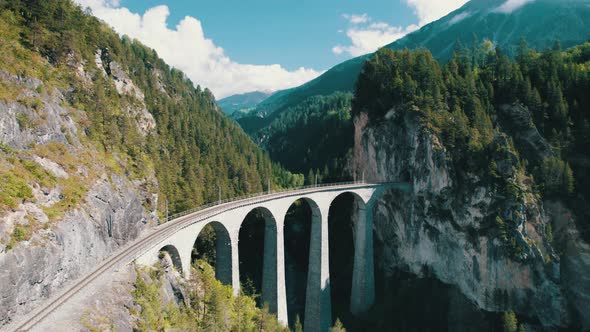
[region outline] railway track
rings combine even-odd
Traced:
[[[345,183],[305,187],[289,191],[281,191],[268,194],[257,194],[246,198],[220,202],[216,204],[212,204],[173,216],[170,221],[157,227],[144,237],[137,239],[122,249],[113,256],[107,258],[96,268],[88,274],[80,278],[72,285],[62,291],[26,316],[15,328],[8,328],[14,331],[29,331],[53,313],[60,307],[87,286],[105,273],[122,263],[130,264],[149,247],[154,245],[183,228],[195,223],[208,219],[218,214],[237,208],[280,198],[330,190],[378,186],[382,184],[371,184],[355,182],[353,183]]]

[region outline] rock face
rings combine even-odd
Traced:
[[[141,135],[145,136],[156,127],[155,120],[152,115],[147,109],[145,103],[145,95],[133,82],[122,68],[120,64],[112,60],[108,51],[99,49],[95,55],[95,63],[104,76],[111,78],[119,95],[127,95],[133,97],[139,104],[126,107],[124,111],[134,120]],[[165,92],[164,88],[159,84],[158,88],[161,92]],[[82,73],[82,77],[87,76]],[[154,75],[158,75],[155,71]]]
[[[11,158],[0,159],[1,170],[9,172],[23,162],[48,180],[44,182],[27,180],[27,185],[31,188],[33,197],[12,208],[0,212],[0,312],[0,327],[31,310],[67,283],[92,269],[106,257],[125,244],[138,237],[147,225],[155,223],[155,207],[157,203],[157,182],[153,170],[146,169],[143,178],[133,180],[125,173],[115,171],[99,158],[100,154],[94,145],[81,142],[87,139],[84,132],[77,122],[86,121],[84,112],[65,105],[67,91],[56,89],[46,92],[41,81],[16,76],[0,71],[0,79],[19,90],[16,101],[0,101],[0,142],[4,150],[10,151]],[[77,181],[83,182],[84,190],[74,206],[60,207],[60,215],[56,217],[50,214],[69,196],[76,195],[68,192],[68,184],[76,189]],[[153,129],[155,124],[151,115],[145,111],[150,116],[136,116],[137,126],[145,133]],[[127,77],[122,79],[124,83],[122,93],[140,92]],[[31,235],[14,243],[13,238],[17,227],[28,230]],[[51,147],[58,147],[58,154],[40,155],[40,151],[46,151]],[[123,71],[116,66],[117,75],[123,76]],[[114,162],[125,163],[115,157]],[[42,175],[44,170],[49,175]]]
[[[374,228],[378,269],[382,274],[375,279],[387,280],[400,271],[421,278],[433,278],[452,287],[483,312],[513,311],[526,319],[527,324],[544,327],[566,326],[570,323],[565,296],[562,291],[562,279],[559,260],[546,236],[549,219],[545,214],[542,202],[527,189],[527,181],[519,175],[518,158],[506,149],[495,149],[502,152],[493,157],[502,176],[513,179],[524,193],[519,199],[509,199],[494,191],[492,187],[474,175],[467,174],[459,178],[452,164],[451,157],[438,137],[421,124],[419,112],[391,110],[382,121],[370,123],[364,113],[356,119],[355,166],[371,181],[405,181],[411,183],[411,191],[407,193],[392,191],[385,193],[376,208],[374,219]],[[500,148],[508,146],[508,139],[500,134],[493,143]],[[513,240],[512,247],[520,248],[515,252],[499,229],[505,230]],[[505,225],[501,226],[493,221],[501,219]],[[454,325],[448,317],[448,329]]]
[[[590,328],[590,282],[590,245],[583,240],[579,232],[576,228],[573,218],[573,213],[561,203],[552,201],[546,204],[548,213],[551,217],[554,228],[555,243],[562,255],[561,263],[562,277],[564,288],[572,313],[574,326],[581,330]]]
[[[44,144],[50,142],[55,142],[67,144],[67,136],[69,132],[71,137],[77,137],[77,127],[66,108],[61,105],[65,98],[62,93],[55,92],[50,95],[41,93],[37,91],[43,85],[40,80],[33,78],[24,78],[0,71],[0,79],[10,85],[22,89],[18,99],[22,102],[5,102],[0,100],[0,142],[5,144],[15,149],[23,149],[32,144]],[[42,108],[42,113],[36,110]],[[29,103],[35,105],[26,105]]]
[[[516,143],[529,161],[538,162],[549,156],[553,155],[551,147],[547,141],[542,136],[534,125],[529,110],[518,104],[512,105],[502,105],[499,109],[499,113],[503,128],[510,132],[511,136],[515,138]]]
[[[53,227],[36,234],[30,239],[10,250],[0,252],[0,279],[4,281],[0,285],[0,326],[10,322],[14,317],[28,312],[68,282],[89,271],[114,251],[129,241],[136,238],[151,220],[151,216],[143,208],[142,201],[133,188],[126,183],[124,179],[114,176],[112,184],[105,178],[97,182],[94,188],[89,191],[86,197],[87,202],[80,207],[67,213],[62,220]]]

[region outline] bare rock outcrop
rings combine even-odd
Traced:
[[[0,159],[1,174],[19,174],[13,172],[23,166],[39,178],[24,179],[31,191],[31,197],[12,208],[6,209],[0,214],[0,310],[0,328],[33,309],[69,282],[90,271],[106,257],[130,241],[138,237],[145,228],[156,222],[157,182],[153,169],[146,169],[143,178],[131,180],[125,173],[115,171],[101,160],[95,146],[88,142],[82,123],[86,121],[86,114],[65,103],[67,91],[46,87],[38,80],[0,72],[0,79],[16,89],[15,101],[0,101],[0,141],[4,155],[10,157]],[[150,119],[136,118],[138,128],[143,122],[146,132],[155,126],[150,114]],[[26,236],[16,234],[17,229],[27,231]],[[113,163],[126,163],[112,157]]]
[[[363,172],[369,181],[405,181],[411,184],[410,192],[389,191],[378,203],[374,219],[374,227],[379,257],[376,261],[384,275],[376,277],[387,279],[398,269],[420,277],[432,277],[456,289],[478,308],[486,312],[514,311],[545,328],[569,325],[570,318],[562,288],[562,279],[559,259],[546,235],[549,223],[542,202],[532,191],[527,179],[519,171],[517,156],[509,151],[507,137],[498,135],[492,144],[501,152],[493,155],[500,175],[512,180],[522,193],[514,197],[505,197],[476,175],[464,174],[459,178],[449,153],[440,139],[422,123],[419,112],[391,110],[384,120],[369,122],[362,113],[356,120],[355,164],[358,172]]]

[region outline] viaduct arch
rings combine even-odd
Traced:
[[[170,255],[176,268],[182,271],[185,277],[190,276],[191,254],[199,234],[207,224],[215,228],[216,238],[216,277],[222,282],[232,286],[235,294],[240,291],[239,250],[240,229],[247,215],[253,211],[258,211],[262,214],[264,222],[264,241],[262,281],[262,299],[285,325],[288,321],[285,276],[285,259],[284,236],[285,217],[292,204],[299,200],[304,200],[311,207],[311,228],[306,293],[304,327],[305,331],[328,331],[332,325],[330,286],[330,273],[329,230],[328,219],[330,208],[335,200],[342,195],[350,193],[353,197],[353,236],[354,250],[350,305],[350,313],[359,314],[368,310],[374,302],[375,296],[373,250],[373,208],[381,193],[386,189],[408,190],[408,185],[399,183],[379,184],[368,184],[363,183],[340,186],[311,188],[301,191],[265,195],[255,200],[241,201],[210,213],[199,212],[183,217],[177,228],[136,256],[135,260],[138,264],[151,265],[157,262],[159,251],[164,250]]]

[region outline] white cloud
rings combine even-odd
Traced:
[[[375,22],[371,23],[372,19],[367,14],[357,15],[352,15],[344,14],[343,17],[348,20],[350,25],[346,32],[347,37],[351,40],[351,45],[345,46],[341,45],[337,45],[332,48],[332,52],[338,55],[346,53],[352,56],[358,56],[376,51],[377,49],[394,41],[417,29],[419,26],[413,25],[406,27],[399,26],[395,27],[383,22]]]
[[[370,19],[368,15],[368,14],[365,13],[361,15],[357,15],[353,14],[351,15],[347,14],[343,14],[342,16],[351,23],[354,24],[358,24],[367,23]]]
[[[357,15],[344,14],[343,16],[349,23],[349,27],[346,31],[346,35],[350,40],[350,45],[337,45],[332,48],[333,53],[338,55],[346,53],[352,56],[357,56],[373,52],[379,48],[397,40],[427,24],[444,16],[465,4],[469,0],[404,0],[408,6],[413,7],[419,23],[406,26],[393,26],[383,22],[379,22],[371,23],[371,19],[367,14]],[[463,16],[457,15],[455,23],[468,16]]]
[[[495,11],[500,13],[509,14],[529,3],[536,1],[534,0],[507,0],[505,3],[498,7]]]
[[[75,0],[82,6],[91,8],[94,15],[103,20],[114,28],[120,34],[125,34],[137,39],[149,47],[154,48],[165,61],[172,66],[183,71],[195,83],[208,88],[219,98],[238,93],[243,93],[257,90],[262,91],[273,91],[298,86],[313,79],[323,73],[312,69],[302,68],[292,71],[288,71],[279,64],[265,65],[254,65],[237,63],[224,54],[224,50],[205,36],[201,23],[198,19],[188,16],[182,19],[174,29],[168,28],[166,22],[170,14],[168,7],[164,5],[151,8],[142,15],[134,13],[123,7],[119,7],[119,0]]]
[[[468,0],[435,0],[437,1],[429,0],[405,0],[409,7],[413,7],[417,16],[419,20],[419,25],[422,26],[429,23],[439,19],[468,2]]]

